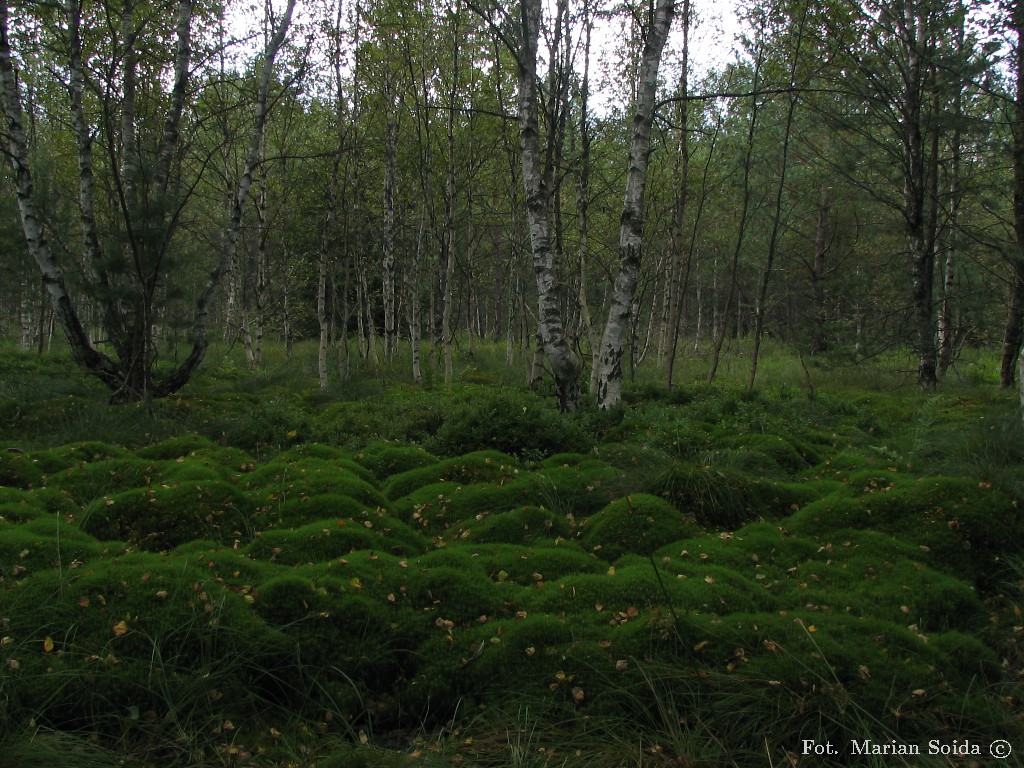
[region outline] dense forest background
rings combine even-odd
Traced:
[[[342,0],[249,9],[206,2],[3,3],[3,55],[7,167],[0,195],[0,338],[42,351],[63,328],[77,359],[124,399],[173,392],[189,379],[211,338],[242,346],[256,364],[268,340],[318,340],[320,386],[348,378],[353,366],[400,364],[417,383],[426,364],[450,380],[454,347],[471,355],[479,342],[504,344],[508,363],[533,382],[545,369],[538,348],[552,352],[550,322],[593,393],[600,385],[602,332],[611,316],[622,318],[620,376],[654,360],[670,387],[678,358],[697,359],[711,381],[725,346],[750,356],[749,388],[754,386],[760,344],[765,337],[804,357],[854,361],[894,349],[912,350],[917,379],[928,388],[943,378],[966,346],[1002,346],[1002,386],[1013,385],[1024,304],[1024,92],[1020,82],[1022,5],[938,0],[774,0],[739,7],[744,32],[728,64],[697,67],[690,43],[703,20],[688,0],[676,5],[659,71],[648,148],[636,154],[639,107],[659,11],[654,5],[561,0],[549,6],[419,0]],[[622,202],[639,157],[649,158],[635,221]],[[536,211],[549,220],[550,270],[537,262]],[[538,165],[527,167],[527,82],[538,122],[533,135]],[[635,286],[620,296],[617,278],[637,259]],[[627,223],[640,246],[625,250]],[[528,6],[538,15],[532,49]]]

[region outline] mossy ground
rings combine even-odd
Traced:
[[[0,435],[0,763],[28,764],[64,750],[69,765],[207,766],[576,765],[803,765],[800,741],[1008,739],[1024,748],[1018,687],[1024,667],[1019,612],[1024,586],[1024,523],[1020,510],[1024,433],[1009,402],[975,390],[936,395],[820,387],[812,400],[796,385],[748,394],[728,386],[685,385],[669,393],[647,384],[628,391],[629,406],[614,413],[560,416],[540,397],[519,390],[391,388],[365,382],[363,397],[343,398],[299,388],[281,372],[249,374],[226,366],[205,373],[193,395],[102,418],[85,395],[63,390],[26,401]],[[846,754],[813,765],[858,764]]]

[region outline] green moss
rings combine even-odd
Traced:
[[[368,506],[348,496],[334,493],[292,497],[284,501],[270,501],[254,515],[254,524],[261,530],[297,527],[311,522],[324,520],[357,518],[365,512],[372,511]]]
[[[355,460],[350,453],[329,445],[314,443],[306,443],[290,449],[276,456],[274,460],[286,462],[299,461],[309,458],[323,460],[354,474],[362,480],[376,487],[377,479],[376,474],[366,468],[362,463]]]
[[[0,453],[0,486],[27,489],[43,485],[44,472],[32,454],[3,449]]]
[[[161,468],[153,462],[129,457],[108,459],[74,466],[54,474],[49,478],[48,485],[58,489],[79,505],[84,506],[100,496],[111,495],[122,491],[147,485],[161,479]],[[218,476],[210,479],[223,479]]]
[[[754,583],[725,568],[702,566],[691,570],[681,567],[656,570],[647,562],[609,568],[603,573],[572,574],[522,596],[522,604],[529,609],[555,614],[574,615],[582,622],[606,624],[615,620],[619,613],[652,608],[668,614],[671,607],[680,612],[693,611],[727,613],[737,610],[748,610],[764,604],[774,604],[774,598],[768,594],[763,598]]]
[[[414,672],[418,657],[412,652],[427,634],[429,623],[405,609],[381,598],[361,593],[350,581],[325,577],[314,581],[298,576],[283,576],[266,582],[257,591],[254,604],[257,612],[265,621],[281,630],[295,643],[299,659],[303,659],[303,676],[309,682],[315,682],[317,700],[325,702],[327,708],[350,720],[363,717],[365,707],[373,707],[372,699],[390,694],[405,678]]]
[[[453,482],[442,482],[432,484],[416,490],[408,496],[392,502],[391,507],[395,515],[425,535],[437,536],[441,534],[452,524],[458,521],[454,515],[447,515],[447,507],[451,503],[453,495],[462,490],[461,484]]]
[[[483,568],[491,580],[499,582],[508,582],[536,588],[538,582],[546,582],[545,587],[566,576],[585,573],[605,573],[608,565],[585,551],[576,543],[571,541],[562,541],[556,545],[548,544],[529,546],[502,544],[491,544],[480,546],[470,545],[474,564]]]
[[[429,464],[392,476],[384,488],[384,494],[392,500],[407,496],[426,486],[441,482],[454,482],[466,485],[478,483],[506,482],[519,473],[519,465],[517,460],[506,454],[491,449],[467,454],[454,458]]]
[[[244,476],[245,486],[260,503],[285,501],[292,498],[325,494],[342,494],[369,506],[387,508],[387,501],[374,486],[362,479],[359,475],[366,471],[361,468],[359,473],[333,462],[320,459],[308,458],[295,461],[271,461]]]
[[[696,524],[688,520],[672,505],[658,497],[647,494],[633,494],[617,500],[589,518],[582,528],[581,543],[604,559],[612,562],[627,553],[649,555],[662,545],[689,536],[696,535],[702,531]]]
[[[166,465],[161,478],[165,483],[189,483],[200,484],[215,481],[229,480],[232,475],[219,464],[204,458],[192,457],[183,459],[179,459]]]
[[[722,467],[676,463],[669,469],[653,479],[648,488],[650,492],[663,497],[685,514],[693,515],[699,524],[710,527],[734,528],[758,517],[766,511],[760,498],[761,490],[756,480],[740,472]]]
[[[540,466],[547,468],[554,467],[565,467],[576,466],[592,458],[589,454],[575,453],[559,453],[551,456],[540,462]]]
[[[558,514],[579,518],[591,515],[604,507],[623,494],[623,488],[627,483],[628,473],[624,473],[603,461],[592,459],[574,466],[546,468],[533,473],[521,479],[521,483],[530,484],[535,500],[529,503],[542,505]]]
[[[354,454],[354,459],[373,473],[378,479],[383,480],[404,472],[425,467],[439,461],[436,457],[420,447],[408,444],[379,441],[368,445]]]
[[[171,460],[196,454],[213,453],[221,449],[219,445],[208,438],[194,433],[172,437],[157,443],[138,449],[135,453],[140,458],[150,460]]]
[[[964,478],[925,478],[905,480],[883,475],[857,478],[862,493],[856,498],[833,495],[804,507],[787,521],[787,527],[797,533],[826,536],[833,530],[848,528],[868,528],[890,534],[916,547],[933,567],[961,576],[966,575],[983,583],[991,583],[1002,557],[1019,550],[1024,524],[1016,500],[982,483]]]
[[[493,616],[502,609],[502,603],[505,592],[487,578],[481,578],[479,574],[461,569],[435,566],[428,568],[419,568],[410,574],[407,597],[410,604],[417,608],[427,610],[440,619],[449,620],[461,625],[477,620],[482,616]]]
[[[356,550],[373,550],[405,555],[423,552],[424,546],[418,535],[403,523],[382,512],[373,511],[354,517],[324,519],[292,529],[266,530],[245,547],[245,553],[255,559],[286,564],[318,563],[342,557]]]
[[[99,556],[104,550],[104,546],[88,535],[68,525],[54,515],[45,515],[18,525],[12,525],[5,527],[0,538],[0,561],[4,578],[22,579],[43,570],[56,569],[71,571]]]
[[[747,466],[741,467],[748,471],[759,471],[763,474],[789,476],[797,475],[818,462],[809,460],[787,439],[779,435],[755,433],[737,434],[729,432],[724,435],[716,436],[714,441],[717,446],[734,449],[737,453],[737,458]],[[744,456],[750,456],[749,460],[744,461]]]
[[[52,726],[103,728],[105,722],[123,728],[122,716],[130,708],[154,713],[158,719],[172,712],[189,712],[190,722],[210,729],[228,713],[240,713],[259,696],[282,661],[280,639],[251,613],[244,601],[201,571],[152,555],[138,552],[107,561],[95,560],[71,573],[45,572],[23,582],[17,589],[0,592],[0,615],[6,617],[5,633],[18,643],[19,668],[5,678],[4,687],[12,718],[33,717]]]
[[[564,517],[555,514],[543,508],[526,506],[510,510],[490,512],[484,511],[454,527],[451,532],[452,538],[463,539],[471,543],[493,543],[528,544],[537,541],[568,537],[571,529]]]
[[[206,538],[228,545],[235,540],[248,541],[252,534],[251,523],[253,506],[249,499],[233,486],[223,482],[209,482],[202,485],[182,484],[133,489],[95,500],[83,511],[79,524],[83,530],[101,539],[128,541],[150,551],[170,549],[191,539]]]
[[[468,451],[493,449],[528,459],[539,459],[558,453],[588,451],[593,442],[574,421],[554,409],[549,402],[518,391],[486,388],[475,393],[471,401],[457,405],[448,415],[429,443],[429,447],[440,455],[456,455]]]
[[[47,510],[34,493],[23,489],[4,486],[0,486],[0,519],[10,523],[18,523],[25,522],[45,514]]]
[[[126,458],[130,455],[126,449],[100,441],[90,440],[61,446],[45,451],[35,453],[35,462],[44,473],[49,474],[83,463],[94,462],[110,459]]]

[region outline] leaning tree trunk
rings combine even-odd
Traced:
[[[95,349],[74,308],[58,260],[50,247],[36,202],[27,135],[24,128],[24,119],[14,62],[8,35],[8,0],[0,0],[0,82],[6,126],[6,152],[13,171],[20,218],[28,249],[42,274],[43,282],[52,300],[57,318],[67,339],[72,355],[77,362],[115,391],[122,387],[123,375],[120,366],[109,357]]]
[[[607,409],[620,402],[623,373],[622,366],[624,338],[629,322],[642,254],[643,204],[660,63],[674,13],[674,0],[659,0],[648,32],[640,68],[640,79],[636,100],[629,160],[620,230],[619,257],[619,271],[613,289],[612,302],[602,338],[599,365],[597,396],[598,408]]]
[[[214,295],[234,259],[244,206],[248,199],[269,109],[269,91],[274,61],[286,35],[296,0],[290,0],[280,23],[264,51],[253,132],[245,166],[235,197],[226,249],[206,281],[195,308],[191,354],[162,380],[153,380],[152,331],[152,296],[162,277],[158,266],[152,272],[141,270],[138,251],[134,250],[138,295],[129,303],[132,315],[125,319],[112,301],[104,306],[104,325],[119,359],[115,360],[95,348],[75,309],[57,258],[50,248],[35,200],[28,141],[24,130],[22,106],[8,32],[8,0],[0,0],[0,90],[6,122],[5,152],[14,172],[20,217],[28,248],[41,272],[75,361],[113,390],[112,402],[171,395],[187,383],[202,361],[208,348],[207,319]],[[86,133],[82,105],[85,61],[79,33],[81,10],[77,3],[67,2],[72,127],[78,148],[80,221],[82,225],[86,260],[90,265],[93,280],[102,288],[106,287],[102,269],[92,201],[92,138]],[[158,200],[171,187],[171,168],[178,152],[181,122],[188,86],[192,48],[191,42],[192,0],[179,0],[172,84],[149,195]],[[133,167],[137,154],[133,136],[124,136],[121,151],[124,215],[130,248],[140,247],[131,228],[141,174]],[[121,63],[124,69],[122,124],[134,123],[135,59],[130,50]],[[173,234],[175,223],[162,220],[161,256]],[[126,3],[123,14],[130,33],[135,28]]]
[[[243,171],[238,184],[225,248],[219,262],[209,275],[196,305],[193,326],[193,346],[189,357],[161,383],[156,395],[165,396],[178,390],[192,377],[205,356],[208,345],[207,329],[206,324],[211,304],[217,288],[235,260],[242,221],[242,214],[249,197],[253,179],[253,174],[258,162],[270,106],[269,92],[276,57],[285,40],[297,0],[288,0],[284,14],[265,50],[262,59],[262,73],[257,94],[254,125]]]
[[[554,168],[541,156],[537,77],[538,46],[542,4],[541,0],[520,0],[522,42],[518,63],[520,150],[535,278],[538,292],[538,333],[555,381],[558,409],[567,412],[574,411],[579,405],[581,362],[569,345],[564,328],[560,303],[561,285],[555,263],[551,222],[551,209]],[[556,34],[560,33],[565,13],[565,0],[559,0]]]

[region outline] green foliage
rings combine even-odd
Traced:
[[[614,502],[588,519],[582,529],[581,543],[604,559],[613,561],[627,553],[649,555],[664,544],[701,533],[700,527],[688,520],[673,506],[659,497],[643,494],[631,494]]]

